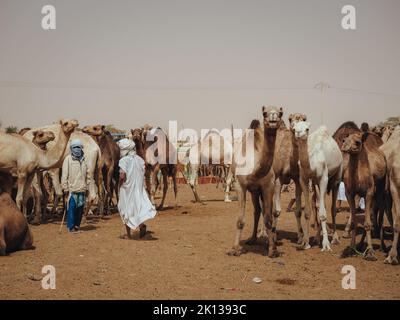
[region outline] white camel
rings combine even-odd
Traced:
[[[102,176],[100,168],[101,151],[97,143],[87,134],[79,130],[75,130],[71,135],[70,140],[77,139],[81,140],[84,147],[85,158],[88,166],[89,174],[88,198],[87,205],[85,212],[86,216],[94,202],[98,199],[99,193],[99,186],[102,191]],[[53,214],[57,210],[59,202],[63,195],[60,179],[60,173],[62,161],[57,167],[50,170],[49,173],[55,193],[53,209]],[[57,138],[60,133],[60,129],[59,125],[52,124],[39,128],[35,128],[30,130],[23,135],[31,141],[33,132],[38,130],[47,131],[52,131]],[[63,159],[70,153],[70,149],[68,147],[65,153]],[[48,148],[52,148],[54,141],[48,142]]]
[[[317,186],[319,190],[319,208],[318,215],[321,223],[323,239],[322,244],[322,251],[331,251],[330,243],[328,237],[327,227],[326,223],[327,219],[325,200],[326,193],[330,190],[332,191],[332,205],[331,209],[334,231],[333,240],[338,243],[338,236],[336,232],[336,225],[335,221],[336,213],[336,203],[338,188],[342,175],[343,165],[343,159],[342,154],[337,144],[330,134],[325,126],[319,127],[316,131],[309,135],[310,122],[301,121],[294,124],[295,141],[298,146],[299,152],[300,176],[300,183],[305,199],[305,223],[304,234],[301,249],[310,249],[309,238],[309,219],[312,212],[309,194],[309,181],[310,179],[314,187]],[[317,242],[319,238],[320,231],[318,231]]]

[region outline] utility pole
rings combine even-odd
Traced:
[[[318,82],[320,83],[315,84],[314,89],[320,90],[321,94],[321,96],[324,91],[325,90],[330,88],[330,85],[328,83],[320,81],[322,82]],[[321,125],[325,124],[324,123],[324,108],[321,104]]]

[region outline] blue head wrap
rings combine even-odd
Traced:
[[[83,146],[82,142],[78,139],[75,139],[70,142],[70,148],[71,154],[74,159],[79,160],[81,161],[83,158],[84,157]]]

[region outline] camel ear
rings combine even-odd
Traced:
[[[291,123],[293,119],[293,114],[290,114],[288,118],[289,122]]]
[[[281,106],[279,110],[280,114],[280,117],[282,117],[284,112],[283,113],[283,109]]]
[[[307,116],[304,114],[302,114],[302,116],[305,122],[307,120]]]
[[[33,131],[32,133],[35,138],[38,133],[38,131]]]
[[[262,106],[262,113],[264,113],[266,109],[266,107],[264,106]]]
[[[105,130],[106,126],[104,125],[101,126],[101,127],[103,131]]]

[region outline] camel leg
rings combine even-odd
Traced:
[[[367,250],[365,254],[365,259],[371,261],[376,261],[377,259],[374,253],[373,247],[372,244],[372,238],[371,231],[372,227],[371,218],[371,214],[374,204],[373,194],[374,192],[374,188],[369,188],[367,192],[365,202],[366,200],[365,219],[364,227],[365,231],[367,240]]]
[[[327,191],[328,179],[328,169],[326,168],[324,173],[320,180],[319,187],[319,218],[321,222],[322,232],[323,238],[322,243],[322,247],[321,251],[332,251],[328,237],[327,224],[327,217],[325,205],[325,196]]]
[[[272,228],[276,230],[278,222],[279,217],[281,213],[281,195],[282,185],[280,180],[278,179],[276,179],[274,188],[273,203],[273,221]]]
[[[297,243],[300,244],[302,243],[304,234],[301,222],[302,209],[301,206],[301,197],[302,191],[300,183],[298,179],[296,179],[295,182],[295,190],[296,206],[295,213],[297,225],[298,233],[298,238]]]
[[[6,254],[6,246],[4,230],[5,226],[0,224],[0,256],[5,256]]]
[[[273,225],[273,214],[272,210],[273,208],[274,186],[270,184],[262,188],[263,200],[263,204],[264,222],[268,237],[267,238],[266,245],[267,253],[270,258],[278,257],[279,255],[277,248],[276,228]],[[269,248],[272,243],[272,250]]]
[[[177,176],[177,172],[175,171],[172,177],[173,183],[174,194],[175,200],[175,208],[178,208],[179,204],[178,203],[178,191]]]
[[[247,246],[248,245],[253,245],[256,243],[257,239],[257,233],[260,215],[262,210],[260,204],[260,194],[257,192],[251,192],[253,207],[254,207],[253,218],[254,218],[253,231],[251,238],[246,241]]]
[[[52,170],[49,170],[50,179],[51,179],[53,187],[54,187],[54,199],[52,211],[52,214],[55,214],[57,211],[60,200],[63,196],[63,193],[60,181],[60,179],[59,175],[60,169],[56,169]]]
[[[393,222],[394,236],[391,249],[389,253],[387,258],[385,259],[385,263],[394,264],[398,264],[399,262],[398,255],[397,247],[398,249],[398,244],[400,228],[400,188],[396,185],[394,181],[390,181],[390,189],[392,196],[393,201],[394,217],[393,215],[394,220]]]
[[[246,196],[246,191],[245,187],[241,186],[240,183],[236,182],[236,187],[240,209],[238,219],[237,217],[236,231],[236,235],[234,245],[231,251],[228,252],[229,255],[239,256],[242,252],[242,249],[240,245],[240,240],[241,236],[245,223],[245,218]]]
[[[316,187],[313,183],[312,187],[313,193],[312,191],[311,204],[311,211],[312,209],[311,217],[311,221],[310,223],[313,228],[317,230],[316,233],[314,240],[315,245],[318,246],[320,245],[321,235],[321,226],[319,216],[317,216],[317,198],[320,199],[317,196],[317,189]]]
[[[197,173],[199,169],[199,166],[197,165],[189,164],[189,184],[190,186],[195,199],[195,202],[199,202],[200,203],[202,202],[197,192],[196,187],[196,183]]]
[[[42,193],[42,189],[40,188],[41,182],[40,183],[41,178],[39,177],[41,173],[37,173],[36,178],[36,182],[32,183],[33,195],[35,204],[34,213],[34,218],[32,222],[32,224],[40,224],[41,220],[42,203],[42,197],[43,197]]]
[[[309,221],[311,213],[311,208],[308,184],[304,181],[305,180],[300,178],[300,183],[303,194],[304,192],[305,204],[305,215],[304,234],[302,242],[300,246],[300,249],[310,249],[311,247],[309,243]]]
[[[231,202],[230,195],[230,188],[232,181],[233,175],[230,169],[228,169],[228,172],[226,178],[225,194],[225,198],[224,201],[227,202]]]
[[[17,182],[17,189],[18,187],[16,198],[16,204],[18,209],[20,210],[22,209],[23,201],[23,197],[24,189],[26,182],[27,178],[27,174],[22,172],[20,172],[18,173]]]
[[[332,244],[340,244],[339,237],[337,233],[336,226],[336,221],[337,209],[336,205],[338,193],[338,190],[339,184],[336,183],[333,187],[332,190],[332,194],[331,213],[333,227]]]
[[[164,170],[162,171],[163,181],[163,192],[162,199],[160,204],[157,208],[157,210],[161,210],[163,209],[166,196],[168,188],[168,173]],[[154,176],[157,181],[157,177],[155,174]]]

